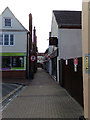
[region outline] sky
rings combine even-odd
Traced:
[[[32,13],[33,21],[33,29],[35,25],[36,28],[37,42],[38,51],[41,52],[45,52],[45,51],[49,46],[49,40],[48,42],[49,36],[49,32],[51,31],[52,15],[52,11],[55,10],[77,10],[81,11],[82,9],[82,0],[0,0],[0,15],[3,12],[6,7],[9,7],[10,9],[16,17],[23,25],[28,31],[29,29],[29,14]]]

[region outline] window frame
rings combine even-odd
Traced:
[[[0,34],[1,37],[2,35],[2,45],[0,43],[0,46],[2,46],[4,45],[4,35],[2,34]]]
[[[9,37],[9,44],[10,46],[14,46],[15,44],[15,35],[14,34],[10,34]],[[11,40],[11,35],[13,35],[13,45],[10,44]]]
[[[7,27],[12,27],[12,18],[10,18],[6,17],[5,19],[4,17],[4,26]],[[8,25],[6,25],[6,20],[9,19],[10,19],[10,26]]]
[[[15,46],[15,35],[13,34],[0,34],[1,35],[3,36],[3,44],[1,45],[0,46]],[[5,35],[8,35],[9,37],[9,42],[8,40],[9,44],[7,45],[5,45]],[[13,35],[13,45],[11,45],[11,35]]]
[[[6,46],[9,46],[10,45],[9,34],[4,34],[4,44],[2,45]],[[8,35],[8,45],[5,45],[5,35]]]

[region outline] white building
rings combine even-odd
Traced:
[[[62,85],[62,78],[59,77],[61,77],[60,72],[62,68],[61,69],[60,65],[61,67],[60,62],[61,59],[66,60],[76,58],[80,58],[82,55],[82,39],[81,35],[82,37],[81,28],[81,11],[53,11],[52,20],[51,33],[51,37],[57,37],[58,41],[58,50],[57,65],[57,80],[59,84],[59,81]]]
[[[2,58],[2,64],[1,71],[3,71],[2,73],[2,77],[10,77],[10,78],[14,77],[18,77],[20,78],[25,77],[26,65],[26,55],[27,39],[27,32],[28,32],[25,28],[14,15],[8,7],[2,12],[2,14],[0,16],[0,22],[1,20],[2,24],[0,24],[0,46],[2,49],[2,51],[0,51],[0,55]]]

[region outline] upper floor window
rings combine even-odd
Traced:
[[[15,38],[13,34],[0,34],[0,46],[3,46],[1,45],[6,46],[14,46],[15,44],[14,45],[15,39]]]
[[[14,45],[14,35],[12,33],[10,36],[10,45]]]
[[[5,26],[7,27],[11,27],[11,19],[9,18],[5,18]]]
[[[0,34],[0,45],[3,45],[3,36],[4,35]]]
[[[4,45],[9,45],[9,35],[7,34],[5,34],[4,39]]]

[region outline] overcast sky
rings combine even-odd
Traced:
[[[33,28],[34,26],[36,27],[37,41],[38,48],[39,52],[45,52],[45,51],[48,47],[48,43],[49,33],[51,30],[52,13],[52,10],[77,10],[81,11],[82,9],[82,0],[0,0],[0,14],[2,13],[4,9],[8,6],[13,13],[16,17],[23,25],[26,29],[29,29],[29,14],[32,13],[33,21]]]

